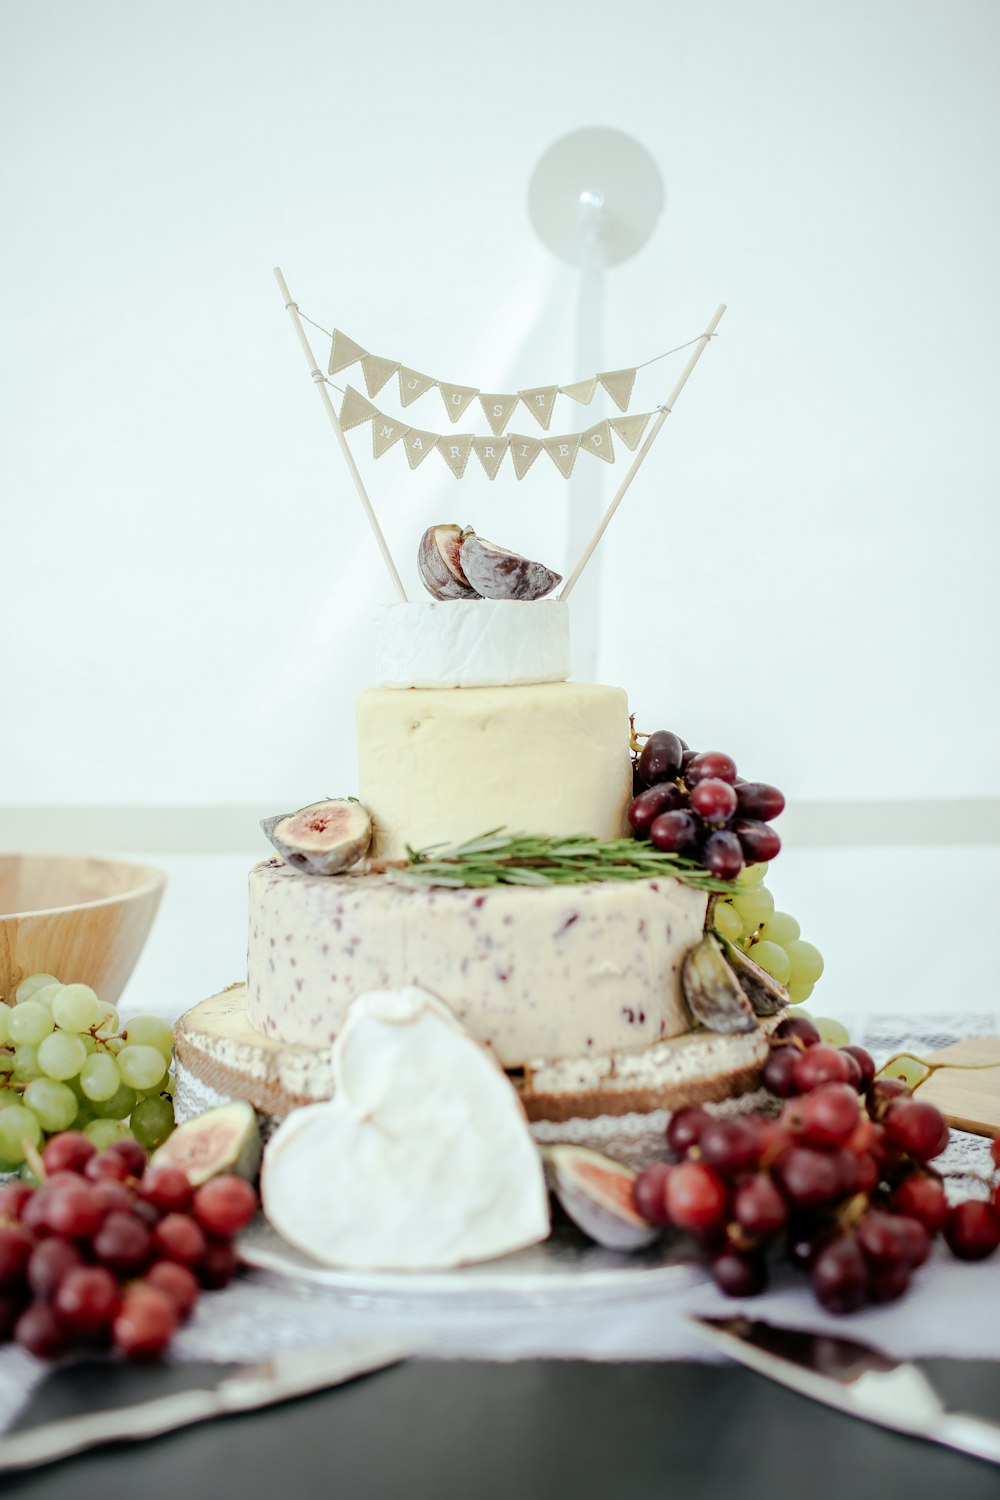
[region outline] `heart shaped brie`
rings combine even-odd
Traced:
[[[326,1264],[354,1269],[431,1270],[490,1259],[544,1239],[550,1227],[543,1168],[516,1093],[494,1058],[467,1033],[445,1005],[425,990],[409,988],[365,994],[353,1002],[333,1048],[334,1099],[294,1111],[275,1132],[266,1148],[261,1179],[262,1204],[270,1223],[288,1242]]]

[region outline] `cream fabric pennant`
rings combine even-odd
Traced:
[[[459,434],[457,435],[443,435],[438,438],[438,450],[456,477],[461,478],[464,473],[475,438],[473,434]]]
[[[489,479],[494,479],[509,445],[509,439],[505,436],[489,438],[475,438],[472,448],[483,467]]]
[[[630,450],[635,451],[641,440],[646,427],[650,420],[652,413],[647,413],[610,419],[610,425]]]
[[[453,423],[458,421],[467,408],[479,393],[476,388],[447,384],[438,382],[448,417]]]
[[[355,363],[365,355],[366,351],[359,345],[339,330],[334,329],[328,370],[328,374],[333,375]]]
[[[570,478],[581,443],[582,434],[576,433],[556,436],[543,441],[542,445],[564,477]]]
[[[559,388],[562,393],[582,404],[589,404],[594,396],[598,377],[595,377]]]
[[[519,397],[515,394],[489,394],[479,393],[479,400],[491,429],[496,436],[502,434],[517,405]]]
[[[540,440],[528,436],[513,433],[509,434],[509,444],[517,480],[522,479],[542,450],[542,444]]]
[[[581,436],[581,450],[594,455],[610,464],[615,463],[615,457],[609,421],[604,420],[585,431]]]
[[[518,391],[518,395],[542,427],[547,431],[550,425],[554,409],[558,386],[548,386]]]
[[[411,469],[416,469],[423,460],[438,444],[441,440],[440,435],[430,432],[411,428],[407,431],[404,441],[404,447],[409,465]]]
[[[636,368],[599,373],[596,378],[622,411],[627,411],[636,375]]]
[[[341,429],[347,431],[380,415],[377,409],[362,395],[349,384],[346,389],[339,417]]]
[[[401,404],[405,407],[409,405],[437,383],[434,379],[409,368],[400,366],[398,372],[400,396]]]
[[[368,353],[361,362],[366,385],[369,396],[374,396],[379,393],[399,367],[397,362]]]
[[[392,447],[409,432],[409,428],[405,425],[398,422],[379,413],[374,420],[372,429],[374,458],[379,459]]]

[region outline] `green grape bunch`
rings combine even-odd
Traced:
[[[776,909],[773,895],[763,881],[769,867],[765,862],[746,867],[737,878],[738,890],[733,896],[717,901],[712,920],[718,932],[730,942],[739,947],[787,989],[790,1002],[800,1004],[809,998],[824,969],[823,957],[814,945],[802,939],[798,921],[788,913]]]
[[[20,981],[11,1004],[0,1003],[0,1172],[30,1174],[32,1160],[48,1137],[69,1129],[82,1131],[99,1150],[131,1134],[148,1152],[162,1143],[173,1129],[173,1034],[170,1025],[156,1016],[134,1016],[123,1025],[115,1007],[100,1000],[93,988],[81,983],[65,984],[49,973],[36,973]]]

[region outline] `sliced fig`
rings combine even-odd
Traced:
[[[460,545],[460,560],[464,575],[479,595],[487,599],[532,601],[545,597],[561,580],[561,576],[540,563],[522,557],[468,532]]]
[[[238,1100],[209,1110],[179,1125],[151,1157],[150,1166],[170,1165],[184,1172],[194,1187],[221,1173],[233,1173],[253,1181],[259,1170],[261,1159],[261,1139],[256,1113],[248,1101]]]
[[[417,564],[421,580],[433,597],[439,600],[472,599],[480,597],[465,575],[460,559],[460,550],[463,540],[474,534],[454,524],[440,524],[429,528],[424,533],[419,544]]]
[[[736,976],[755,1013],[759,1016],[773,1016],[789,1004],[788,992],[778,981],[744,952],[719,935],[723,953]]]
[[[332,875],[349,868],[366,854],[372,838],[371,818],[366,808],[354,799],[335,799],[309,805],[299,811],[260,820],[262,829],[281,857],[292,867],[317,875]]]
[[[544,1154],[550,1186],[567,1214],[587,1236],[605,1248],[623,1251],[640,1249],[655,1240],[661,1232],[638,1213],[633,1203],[633,1188],[637,1173],[630,1168],[590,1149],[571,1145],[556,1145],[545,1150]]]
[[[694,1018],[710,1030],[725,1034],[732,1034],[753,1031],[757,1024],[753,1009],[714,935],[708,933],[685,956],[680,974],[684,996]]]

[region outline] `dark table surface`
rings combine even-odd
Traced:
[[[0,1494],[50,1500],[133,1500],[254,1500],[263,1495],[282,1500],[361,1500],[382,1496],[422,1500],[636,1500],[640,1497],[705,1497],[710,1500],[848,1500],[900,1495],[903,1500],[998,1500],[1000,1468],[848,1418],[731,1365],[667,1363],[594,1364],[575,1361],[526,1361],[511,1363],[412,1362],[283,1406],[194,1427],[149,1442],[105,1448],[0,1481]],[[101,1383],[81,1368],[59,1370],[36,1396],[19,1426],[61,1417],[94,1403],[95,1383],[103,1386],[101,1405],[177,1389],[190,1379],[183,1369],[169,1366],[132,1373],[109,1366]],[[948,1405],[1000,1420],[1000,1362],[934,1360],[921,1363]]]

